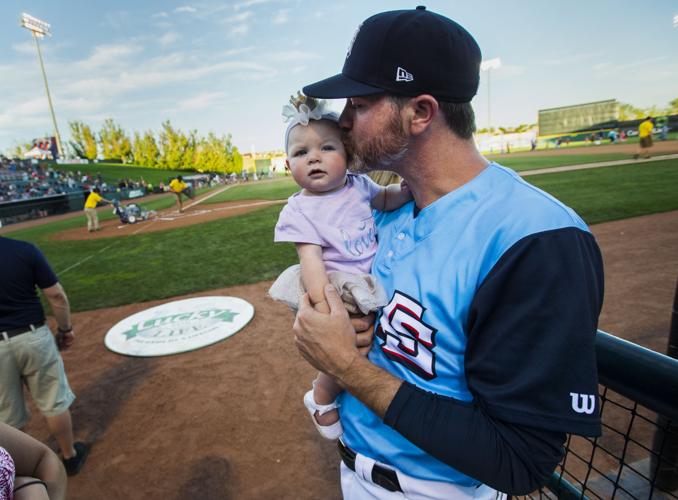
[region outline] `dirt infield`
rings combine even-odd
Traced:
[[[78,397],[72,408],[77,438],[93,442],[91,455],[81,474],[69,480],[69,499],[339,499],[338,460],[333,444],[319,439],[300,400],[315,373],[300,357],[291,340],[292,314],[283,306],[265,298],[268,282],[196,294],[238,296],[255,305],[255,319],[242,331],[225,341],[194,352],[159,358],[134,358],[120,356],[106,350],[102,338],[110,327],[132,313],[165,302],[156,301],[74,314],[77,344],[63,355],[71,384]],[[606,269],[606,298],[600,328],[661,352],[665,349],[678,262],[678,211],[603,224],[592,227],[604,254]],[[26,431],[53,446],[42,418],[35,412]]]
[[[539,156],[595,154],[618,153],[626,153],[631,156],[637,152],[638,147],[637,143],[625,143],[609,144],[609,142],[604,141],[599,145],[592,144],[588,146],[567,147],[547,149],[541,149],[533,151],[513,153],[495,156],[509,156],[513,157],[522,156]],[[655,141],[650,151],[651,155],[674,153],[678,152],[678,141],[672,140],[670,141]]]
[[[119,219],[108,220],[101,223],[101,231],[91,233],[87,231],[84,215],[82,227],[59,232],[52,235],[50,239],[59,240],[78,240],[108,238],[168,230],[206,222],[222,218],[236,216],[272,205],[283,203],[287,200],[274,201],[260,200],[249,200],[245,201],[235,201],[216,204],[201,204],[188,207],[180,214],[175,207],[158,212],[157,216],[151,219],[131,224],[122,224]]]

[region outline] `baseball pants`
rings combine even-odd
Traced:
[[[372,482],[371,473],[375,461],[361,454],[356,455],[356,473],[348,468],[343,462],[340,464],[342,493],[344,500],[436,500],[465,500],[469,499],[486,500],[506,500],[506,495],[495,490],[486,485],[482,485],[478,487],[464,487],[455,485],[451,483],[423,480],[406,475],[396,469],[398,480],[403,492],[392,492]]]

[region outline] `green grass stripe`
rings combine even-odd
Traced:
[[[488,159],[495,161],[500,164],[519,172],[537,169],[593,163],[627,159],[631,159],[633,155],[624,153],[606,153],[604,154],[573,154],[553,156],[531,156],[510,157],[506,156],[500,157],[492,157],[488,156]]]
[[[666,160],[657,162],[633,164],[611,167],[531,176],[527,178],[528,182],[548,192],[576,210],[588,224],[592,224],[661,212],[678,210],[678,197],[675,190],[678,185],[678,160]]]
[[[284,177],[273,181],[253,182],[235,185],[222,193],[211,198],[204,204],[221,203],[229,201],[252,200],[277,200],[286,199],[294,193],[301,190],[291,177]]]

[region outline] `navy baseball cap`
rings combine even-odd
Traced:
[[[481,58],[481,51],[474,38],[460,25],[448,18],[427,10],[423,5],[411,10],[402,10],[379,13],[365,20],[358,28],[349,47],[342,73],[306,86],[302,90],[308,96],[323,98],[341,98],[362,96],[386,92],[409,97],[428,93],[442,102],[469,103],[478,90]]]

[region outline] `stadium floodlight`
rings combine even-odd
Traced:
[[[486,71],[488,76],[487,81],[487,91],[488,99],[487,97],[488,120],[488,132],[491,133],[491,107],[490,84],[490,80],[491,70],[500,68],[502,64],[500,58],[495,58],[491,59],[482,61],[480,67],[481,71]]]
[[[35,34],[40,38],[42,38],[45,36],[51,36],[51,25],[48,23],[32,16],[26,13],[22,13],[21,22],[22,27],[26,28]]]
[[[45,87],[56,138],[57,148],[59,157],[64,157],[60,134],[58,128],[48,84],[42,56],[39,41],[39,39],[47,36],[51,36],[51,25],[48,23],[32,16],[26,13],[22,13],[21,20],[21,26],[31,32],[36,44],[37,51]]]

